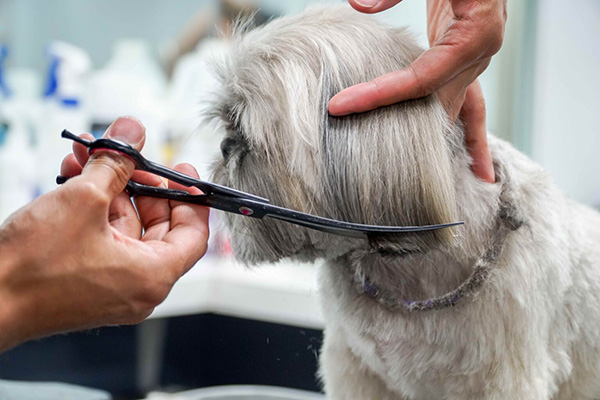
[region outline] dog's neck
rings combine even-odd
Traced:
[[[461,216],[466,223],[460,230],[453,245],[413,252],[386,250],[379,248],[362,248],[356,249],[345,255],[345,262],[351,266],[356,287],[358,291],[373,298],[388,308],[398,308],[410,311],[439,309],[455,305],[464,298],[473,294],[484,285],[502,251],[505,242],[510,233],[523,225],[513,198],[515,188],[511,186],[509,177],[501,164],[496,162],[497,183],[493,185],[483,183],[473,176],[466,161],[454,163],[456,177],[463,177],[457,181],[457,199]]]

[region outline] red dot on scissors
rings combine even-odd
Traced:
[[[247,207],[240,207],[239,211],[240,211],[241,214],[245,216],[249,216],[253,214],[254,211],[251,209]]]

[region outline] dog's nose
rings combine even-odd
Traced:
[[[233,149],[237,142],[234,138],[229,137],[225,137],[222,141],[220,145],[220,149],[224,159],[227,159],[230,155],[233,150]]]

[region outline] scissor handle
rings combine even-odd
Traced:
[[[213,183],[206,182],[174,170],[144,158],[139,151],[129,144],[113,139],[102,138],[91,141],[80,137],[66,130],[62,130],[61,136],[68,139],[73,140],[87,147],[90,154],[100,149],[106,149],[118,152],[124,155],[133,161],[136,169],[152,173],[188,187],[197,187],[206,194],[212,193],[225,195],[234,197],[250,199],[261,202],[269,203],[268,199]]]

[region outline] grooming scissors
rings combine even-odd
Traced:
[[[284,221],[328,233],[357,238],[368,238],[369,236],[437,230],[463,224],[459,222],[420,226],[389,226],[367,225],[342,221],[316,216],[270,204],[268,199],[220,185],[202,181],[146,159],[134,148],[127,144],[116,140],[103,138],[92,141],[84,139],[64,129],[61,136],[79,143],[87,147],[90,154],[99,149],[113,150],[126,156],[134,162],[136,169],[152,173],[188,187],[196,187],[203,191],[203,195],[193,195],[185,191],[143,185],[130,180],[127,184],[126,189],[130,196],[144,196],[181,201],[205,206],[248,217],[262,219],[266,217]],[[67,177],[57,176],[57,184],[66,183]]]

